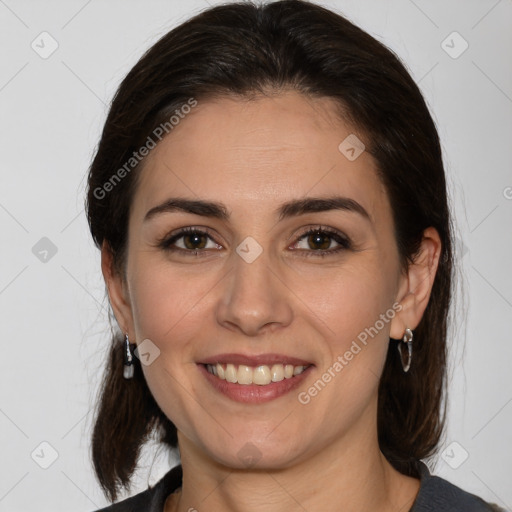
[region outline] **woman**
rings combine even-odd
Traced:
[[[205,510],[441,511],[448,510],[481,511],[499,509],[431,474],[422,461],[436,453],[444,422],[447,317],[452,293],[452,227],[437,131],[419,89],[393,53],[341,16],[308,2],[289,0],[258,6],[244,2],[213,7],[170,31],[144,55],[123,81],[113,101],[89,175],[87,208],[92,237],[99,248],[110,301],[121,332],[113,339],[93,433],[92,454],[96,473],[107,497],[114,503],[121,485],[128,488],[142,445],[155,430],[166,447],[179,449],[180,464],[149,490],[102,510],[198,511]]]

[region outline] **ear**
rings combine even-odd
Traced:
[[[441,251],[441,241],[437,229],[430,227],[424,231],[420,248],[414,258],[414,262],[409,265],[407,272],[402,274],[400,278],[399,289],[396,300],[402,307],[392,320],[390,328],[390,337],[394,339],[402,339],[406,328],[413,330],[417,327],[427,306],[433,285],[439,262]]]
[[[111,305],[118,324],[123,333],[128,333],[129,337],[134,340],[135,336],[133,325],[133,317],[127,284],[119,271],[115,269],[113,262],[113,255],[109,243],[103,240],[101,251],[101,268],[106,285]]]

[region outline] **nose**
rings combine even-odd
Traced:
[[[285,283],[277,263],[272,264],[268,255],[268,251],[264,251],[253,261],[247,260],[234,251],[230,258],[232,266],[229,273],[222,281],[222,287],[217,309],[217,320],[219,324],[231,330],[238,330],[248,336],[255,336],[267,331],[272,331],[285,327],[291,323],[293,316],[292,304],[293,300],[293,293]]]

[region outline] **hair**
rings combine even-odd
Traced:
[[[391,204],[396,242],[402,270],[406,270],[419,250],[424,230],[432,225],[440,235],[442,251],[429,302],[415,333],[413,361],[410,371],[404,374],[395,345],[390,343],[378,391],[378,436],[380,449],[392,465],[403,474],[416,476],[415,461],[433,456],[443,433],[446,410],[446,343],[448,314],[452,295],[452,229],[440,143],[435,124],[420,91],[398,57],[384,45],[340,15],[318,5],[300,0],[285,0],[260,5],[249,2],[231,3],[206,9],[165,34],[141,58],[122,81],[112,101],[98,147],[89,170],[86,209],[91,234],[98,249],[105,242],[112,254],[114,271],[124,273],[130,208],[144,159],[128,172],[119,174],[156,127],[168,121],[170,115],[192,99],[199,102],[223,96],[246,98],[292,90],[311,97],[333,99],[343,120],[350,123],[365,139],[366,150],[372,155]],[[113,333],[105,373],[100,387],[92,436],[92,458],[96,475],[106,496],[114,502],[122,485],[128,489],[141,449],[152,433],[158,433],[157,441],[172,450],[177,447],[177,429],[156,404],[137,362],[133,379],[123,379],[122,333]],[[116,172],[121,179],[108,189]]]

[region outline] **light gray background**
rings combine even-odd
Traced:
[[[0,0],[0,82],[1,148],[0,223],[2,233],[0,283],[2,354],[0,358],[0,430],[1,434],[0,511],[90,511],[107,504],[94,478],[89,453],[92,405],[103,366],[108,335],[107,305],[97,252],[89,236],[83,209],[85,177],[111,98],[120,81],[147,48],[172,27],[215,1],[29,1]],[[322,3],[343,13],[393,49],[404,60],[423,91],[438,124],[456,216],[465,294],[460,297],[452,338],[450,401],[445,457],[437,460],[436,473],[472,492],[512,510],[512,342],[510,331],[512,312],[512,149],[512,4],[510,0],[468,1],[358,1],[331,0]],[[167,458],[151,449],[145,452],[133,494],[158,480],[169,467]],[[45,236],[58,250],[43,263],[31,250]],[[32,41],[49,51],[51,41],[40,33],[46,30],[58,43],[58,49],[45,60],[31,48]],[[46,470],[39,466],[51,462],[54,449],[59,456]],[[454,31],[470,44],[466,51],[456,58],[465,43]]]

